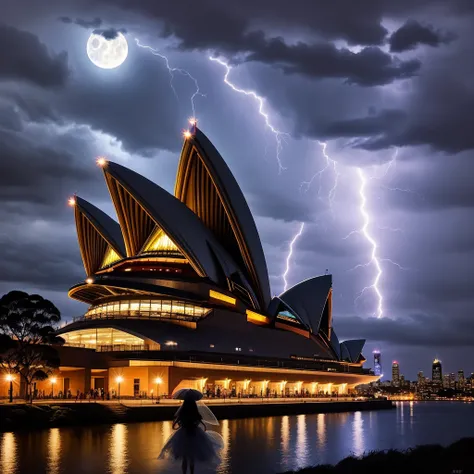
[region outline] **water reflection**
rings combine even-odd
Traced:
[[[317,417],[317,431],[318,439],[320,446],[324,446],[325,445],[326,437],[326,426],[325,419],[326,415],[324,414],[318,414]]]
[[[412,404],[406,401],[403,407],[397,404],[397,410],[388,410],[339,414],[321,414],[238,420],[223,420],[218,430],[224,438],[224,444],[222,461],[217,470],[218,474],[272,474],[298,468],[305,464],[336,463],[346,456],[381,449],[405,449],[420,444],[449,444],[463,437],[471,436],[474,423],[473,405],[458,403],[427,402]],[[124,425],[63,428],[41,431],[0,434],[0,474],[40,473],[71,474],[96,473],[113,474],[173,474],[180,471],[180,464],[160,462],[157,457],[164,442],[172,430],[170,422],[150,422]],[[215,474],[215,469],[199,466],[199,474]],[[406,435],[400,437],[400,424],[403,415]],[[411,429],[409,422],[412,418],[416,421]]]
[[[397,410],[399,412],[400,418],[399,417],[400,423],[400,434],[403,436],[405,434],[404,415],[404,402],[402,401],[398,403]]]
[[[127,452],[127,426],[123,424],[117,424],[113,426],[110,435],[109,462],[109,470],[110,474],[122,474],[127,472],[128,465]]]
[[[280,447],[282,462],[282,466],[287,470],[289,466],[288,462],[290,457],[289,455],[290,437],[290,429],[289,416],[283,416],[281,420],[281,440]]]
[[[413,425],[414,413],[414,402],[412,401],[411,400],[409,404],[410,410],[410,427],[414,426]]]
[[[296,456],[296,463],[299,468],[307,467],[308,463],[307,428],[306,419],[306,415],[302,414],[297,416]]]
[[[361,456],[364,452],[365,448],[364,447],[364,439],[363,424],[364,422],[362,417],[362,413],[359,411],[354,413],[354,417],[352,425],[353,433],[353,451],[356,456]]]
[[[230,435],[229,420],[221,420],[221,434],[223,438],[224,444],[221,454],[221,462],[218,468],[217,473],[222,474],[226,473],[230,471]]]
[[[1,444],[0,472],[3,474],[13,474],[17,472],[16,455],[16,451],[17,449],[15,435],[12,433],[4,433],[2,437]]]
[[[164,421],[162,424],[162,444],[164,445],[168,439],[171,435],[173,430],[171,421]]]
[[[53,428],[49,430],[48,441],[48,474],[58,474],[60,471],[61,447],[61,441],[60,430],[57,428]]]

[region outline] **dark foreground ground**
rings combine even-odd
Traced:
[[[45,404],[0,404],[0,431],[12,431],[24,429],[45,428],[63,426],[83,426],[95,424],[123,423],[172,420],[177,409],[177,405],[126,406],[119,403],[113,404],[105,404],[93,403],[58,403],[49,405]],[[271,403],[247,404],[212,405],[211,409],[218,419],[231,419],[257,417],[321,413],[351,412],[372,410],[389,409],[393,408],[392,402],[384,400],[365,401],[288,403],[280,404]]]
[[[407,474],[474,474],[474,438],[464,438],[446,447],[438,445],[423,445],[403,451],[394,450],[371,452],[359,458],[351,456],[344,459],[335,465],[321,465],[296,471],[289,471],[285,474]]]

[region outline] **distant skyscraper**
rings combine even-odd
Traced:
[[[381,355],[380,351],[376,350],[373,351],[374,361],[374,374],[377,376],[381,376],[382,374]]]
[[[437,359],[434,359],[432,366],[432,380],[433,386],[434,388],[439,390],[443,387],[442,366],[441,361]]]
[[[464,372],[463,370],[459,370],[458,373],[458,388],[459,390],[464,391],[465,387],[465,379]]]
[[[445,374],[443,377],[443,388],[447,389],[448,388],[449,388],[450,383],[450,379],[449,374]]]
[[[417,375],[418,390],[420,390],[424,388],[425,384],[425,379],[424,375],[422,371],[419,371]]]
[[[456,388],[456,376],[454,372],[449,374],[449,388],[454,389]]]
[[[398,387],[400,386],[400,370],[399,365],[397,361],[393,361],[392,366],[392,384],[393,386]]]

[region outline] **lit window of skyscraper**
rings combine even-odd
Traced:
[[[400,370],[399,365],[397,361],[393,361],[392,366],[392,384],[393,386],[398,387],[400,386]]]
[[[434,388],[438,389],[438,390],[442,388],[443,387],[442,366],[441,361],[437,359],[434,359],[432,366],[432,381]]]

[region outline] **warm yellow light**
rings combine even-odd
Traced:
[[[123,378],[122,376],[117,376],[116,379],[115,379],[118,384],[122,383],[124,379]]]
[[[152,237],[150,238],[143,251],[145,252],[158,251],[156,252],[163,251],[178,251],[178,247],[174,243],[163,231],[162,229],[157,229]]]
[[[176,346],[178,345],[177,342],[173,341],[166,341],[165,344],[167,346]]]
[[[158,384],[159,385],[163,383],[163,381],[161,377],[157,377],[155,380],[155,384]]]
[[[251,322],[255,324],[268,324],[270,323],[270,319],[268,317],[247,309],[246,312],[247,317],[247,321]]]
[[[88,284],[91,284],[95,281],[91,278],[88,278],[84,281]]]
[[[68,200],[68,205],[72,207],[74,207],[76,204],[76,199],[74,197],[70,197]]]
[[[196,126],[197,124],[197,119],[194,117],[190,117],[188,120],[189,124],[192,126]]]
[[[188,130],[185,130],[183,133],[184,138],[187,139],[188,139],[192,137],[192,133]]]
[[[52,377],[50,380],[51,384],[56,384],[57,380],[57,379],[56,377]]]
[[[101,156],[96,159],[97,166],[104,167],[107,163],[107,161],[105,157]]]
[[[113,264],[114,263],[122,259],[120,257],[113,248],[109,246],[105,254],[100,268],[103,268]]]
[[[11,374],[7,374],[6,377],[6,381],[8,382],[12,382],[14,380],[14,376]]]
[[[209,297],[212,298],[234,305],[236,304],[236,299],[221,293],[213,290],[209,290]]]

